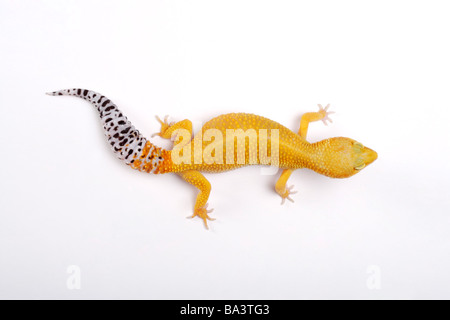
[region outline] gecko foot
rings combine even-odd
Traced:
[[[318,104],[319,109],[319,113],[323,114],[322,122],[326,125],[328,125],[327,121],[329,121],[331,123],[333,122],[331,118],[330,119],[329,115],[336,112],[331,111],[327,111],[330,106],[330,104],[328,104],[324,107],[320,104]]]
[[[169,116],[167,114],[164,118],[164,120],[162,120],[157,116],[155,116],[157,120],[161,125],[161,127],[160,132],[154,133],[150,136],[153,138],[155,136],[160,136],[162,137],[167,130],[174,124],[174,122],[170,122],[169,124],[168,120]]]
[[[208,204],[206,204],[206,205],[200,208],[194,209],[194,214],[186,218],[193,218],[197,216],[203,219],[206,229],[209,229],[207,222],[207,220],[212,221],[216,219],[214,218],[209,217],[208,213],[212,212],[215,209],[206,209],[208,208]]]
[[[284,204],[286,199],[292,202],[294,202],[294,200],[289,196],[298,192],[296,191],[291,190],[293,189],[294,185],[293,185],[289,187],[286,187],[285,192],[279,195],[283,198],[282,199],[281,205],[283,205]]]

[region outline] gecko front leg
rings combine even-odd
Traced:
[[[332,122],[332,121],[329,117],[330,114],[335,113],[332,111],[327,111],[330,106],[329,104],[323,108],[321,104],[318,104],[319,108],[319,112],[313,112],[305,113],[301,118],[300,124],[300,128],[298,134],[303,138],[306,140],[307,133],[310,121],[311,122],[322,120],[322,122],[326,125],[327,125],[327,121]]]
[[[277,193],[281,196],[282,200],[281,205],[283,205],[284,204],[286,199],[292,202],[294,202],[294,200],[289,196],[296,193],[298,192],[291,189],[295,186],[287,186],[287,181],[292,173],[294,171],[289,169],[284,169],[282,173],[275,186],[275,189]]]
[[[327,121],[332,122],[332,121],[329,117],[329,115],[334,112],[327,111],[330,106],[329,104],[324,107],[319,103],[319,111],[306,113],[301,117],[300,126],[298,133],[302,138],[306,139],[309,123],[312,122],[322,120],[325,125],[327,125]],[[284,204],[286,199],[294,203],[294,200],[289,195],[294,194],[298,191],[292,191],[293,186],[287,186],[287,181],[294,170],[288,169],[283,170],[281,175],[275,186],[276,191],[282,198],[281,204]]]

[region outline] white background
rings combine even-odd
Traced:
[[[450,298],[449,154],[450,84],[449,2],[445,1],[37,1],[0,1],[1,212],[0,217],[0,298],[282,299],[325,298],[389,299]],[[70,97],[48,97],[44,92],[76,87],[98,91],[113,100],[146,137],[160,128],[153,116],[169,114],[174,121],[188,118],[198,125],[221,113],[248,112],[266,116],[297,131],[301,113],[317,110],[317,103],[332,105],[334,123],[326,128],[321,122],[310,125],[310,142],[338,135],[354,138],[377,151],[380,159],[351,179],[333,180],[307,170],[297,170],[289,180],[300,193],[294,195],[295,202],[280,206],[280,199],[273,189],[278,176],[261,175],[260,167],[250,167],[226,173],[206,175],[213,187],[209,202],[215,218],[207,232],[199,219],[184,219],[192,212],[196,190],[173,174],[154,176],[134,171],[117,160],[107,145],[95,110],[83,100]],[[73,264],[81,269],[81,290],[68,290],[68,270]],[[369,285],[375,276],[382,286],[376,291]],[[168,148],[171,143],[155,137],[154,143]]]

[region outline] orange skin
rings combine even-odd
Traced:
[[[281,197],[283,202],[287,199],[291,201],[292,187],[286,187],[287,181],[293,171],[300,168],[306,168],[333,178],[344,178],[352,176],[377,159],[377,153],[350,138],[339,137],[327,139],[314,143],[309,143],[306,138],[309,123],[320,120],[324,122],[329,121],[328,105],[324,108],[319,104],[320,111],[307,113],[302,116],[298,133],[294,132],[272,120],[251,114],[237,113],[221,115],[205,123],[201,131],[192,140],[192,123],[188,120],[184,120],[177,123],[167,123],[167,116],[163,122],[157,118],[161,125],[161,131],[155,134],[167,139],[183,136],[171,151],[162,150],[163,160],[156,173],[174,172],[200,190],[195,203],[193,217],[197,216],[202,218],[207,229],[207,220],[214,220],[207,215],[213,210],[207,210],[207,201],[209,197],[211,186],[209,182],[200,172],[222,172],[253,164],[268,164],[259,153],[260,129],[267,129],[268,133],[272,129],[277,129],[279,137],[278,150],[278,163],[271,163],[284,170],[275,186],[275,190]],[[249,138],[242,140],[234,139],[234,148],[230,158],[226,157],[227,153],[225,140],[212,152],[212,143],[216,139],[204,139],[210,128],[226,137],[229,129],[255,130],[256,138],[255,143],[251,143]],[[186,150],[191,150],[191,155],[186,157],[182,164],[178,161],[180,154],[185,155]],[[267,149],[271,150],[271,139],[267,139]],[[256,154],[254,158],[249,157],[251,153]]]

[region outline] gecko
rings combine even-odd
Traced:
[[[74,88],[46,93],[53,96],[67,95],[79,97],[91,103],[98,111],[108,143],[117,157],[132,168],[143,172],[157,174],[174,173],[199,190],[195,202],[193,213],[189,218],[200,217],[208,229],[208,221],[214,220],[210,215],[213,209],[208,209],[208,200],[211,190],[211,184],[202,173],[217,173],[235,169],[249,165],[271,165],[283,170],[275,185],[275,190],[282,200],[281,205],[287,200],[294,202],[291,195],[297,192],[286,183],[295,169],[305,168],[332,178],[345,178],[355,175],[378,158],[377,153],[356,140],[344,137],[334,137],[311,143],[306,140],[309,123],[321,120],[326,125],[331,122],[329,105],[323,107],[319,104],[319,111],[302,114],[299,131],[295,132],[280,124],[267,118],[253,114],[241,113],[222,114],[206,122],[198,133],[193,136],[192,122],[187,119],[177,122],[168,122],[168,115],[162,120],[156,116],[161,128],[155,135],[174,141],[174,147],[169,150],[156,146],[141,134],[111,100],[99,93],[85,89]],[[240,139],[236,132],[245,134]]]

